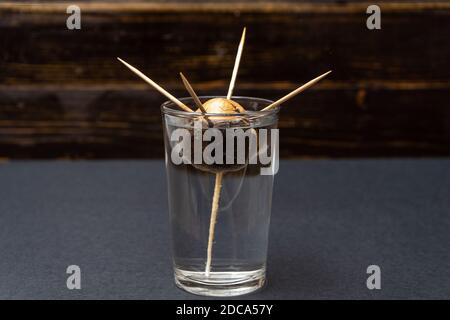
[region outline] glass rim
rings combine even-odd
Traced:
[[[177,105],[172,101],[168,100],[161,104],[161,110],[163,114],[168,114],[177,116],[186,116],[190,117],[195,116],[209,116],[216,117],[221,116],[232,117],[255,116],[263,116],[274,115],[279,112],[280,106],[277,106],[269,110],[263,111],[256,111],[246,110],[245,113],[214,113],[190,112],[180,109],[170,108]],[[245,96],[232,96],[232,99],[250,100],[255,102],[264,103],[268,105],[272,104],[274,101],[267,99],[255,97]],[[226,96],[199,96],[200,100],[206,99],[207,100],[215,98],[226,98]],[[193,97],[176,98],[182,102],[189,101],[193,101]]]

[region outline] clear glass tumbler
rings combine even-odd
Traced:
[[[182,111],[169,100],[161,106],[163,119],[170,222],[175,280],[177,286],[191,293],[208,296],[234,296],[249,293],[263,287],[265,280],[268,238],[274,175],[278,167],[278,134],[275,139],[269,132],[277,131],[278,108],[267,111],[260,111],[273,101],[249,97],[233,97],[246,111],[245,113],[225,114],[206,114]],[[250,161],[250,138],[245,140],[245,160],[225,162],[228,150],[224,146],[223,165],[219,162],[208,164],[205,159],[194,159],[195,150],[203,151],[210,142],[205,140],[205,131],[212,127],[223,133],[223,145],[230,139],[224,132],[229,128],[247,130],[254,134],[263,129],[267,129],[266,148],[261,147],[261,136],[257,138],[258,154],[264,151],[270,162]],[[193,110],[197,109],[191,98],[182,98],[181,101]],[[181,157],[184,161],[174,161],[174,155]],[[200,97],[202,102],[214,97]],[[195,127],[194,123],[201,123],[201,128]],[[190,134],[188,139],[179,133]],[[180,151],[181,140],[185,149]],[[235,155],[232,159],[236,160],[237,151],[235,146]],[[193,146],[200,141],[201,147]]]

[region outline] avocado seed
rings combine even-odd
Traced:
[[[223,98],[213,98],[203,103],[204,108],[207,113],[216,114],[225,114],[244,113],[245,109],[238,103],[232,100]],[[233,117],[228,116],[208,116],[208,119],[213,120],[211,121],[217,122],[228,121],[233,120]],[[199,108],[196,112],[202,112]]]

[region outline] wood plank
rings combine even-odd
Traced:
[[[332,81],[359,83],[363,81],[448,81],[450,46],[449,9],[443,10],[419,10],[413,12],[390,12],[383,14],[383,29],[379,31],[370,31],[365,28],[365,11],[338,14],[328,13],[243,13],[239,15],[232,13],[191,12],[175,13],[148,12],[140,13],[115,12],[85,13],[82,22],[83,29],[79,31],[68,31],[65,27],[65,14],[0,11],[1,46],[8,49],[0,52],[1,69],[0,84],[85,84],[136,83],[137,79],[114,60],[116,56],[121,56],[137,66],[163,84],[178,83],[177,72],[183,71],[194,81],[228,81],[236,48],[242,26],[248,26],[248,37],[238,81],[252,83],[280,81],[299,83],[329,69],[334,69]]]
[[[364,1],[352,0],[348,1],[336,0],[274,0],[270,1],[262,0],[234,0],[212,1],[208,0],[184,1],[174,1],[162,0],[156,1],[140,0],[136,0],[124,2],[119,0],[82,0],[76,2],[83,11],[89,13],[110,12],[135,12],[139,13],[152,12],[206,12],[263,13],[355,13],[364,12],[367,7],[375,3],[368,1]],[[74,3],[70,1],[60,1],[56,2],[44,1],[10,1],[0,5],[0,9],[17,12],[29,12],[52,13],[65,12],[66,8]],[[448,9],[450,5],[447,1],[417,1],[398,0],[394,2],[387,0],[379,0],[376,4],[381,5],[384,12],[391,12],[395,11],[405,13],[405,11],[432,10],[441,10]]]
[[[440,1],[405,3],[380,2],[382,9],[382,31],[368,31],[365,25],[367,3],[334,1],[266,2],[239,1],[209,4],[202,1],[180,4],[175,1],[153,2],[134,1],[120,2],[95,1],[82,4],[82,31],[68,31],[65,26],[65,3],[18,7],[16,3],[0,3],[0,158],[132,158],[163,157],[160,106],[164,99],[117,62],[115,57],[120,56],[138,67],[177,96],[187,96],[177,75],[180,70],[187,75],[200,95],[224,95],[228,85],[237,45],[243,25],[248,28],[246,45],[234,94],[276,99],[299,85],[329,69],[335,70],[331,77],[287,104],[283,110],[280,121],[283,157],[450,156],[450,79],[448,71],[450,67],[450,3]]]
[[[448,97],[448,90],[437,89],[412,91],[408,90],[369,90],[361,94],[362,90],[311,90],[283,106],[280,118],[281,152],[282,157],[323,157],[416,156],[450,156],[450,108],[439,102]],[[159,105],[165,100],[157,92],[145,90],[132,90],[84,91],[69,89],[60,91],[44,90],[25,90],[0,92],[0,108],[5,116],[0,121],[0,157],[29,158],[67,157],[76,158],[158,158],[163,156],[162,131]],[[283,95],[280,90],[262,90],[257,92],[257,96],[267,97]],[[244,95],[253,94],[255,90],[241,90]],[[181,90],[174,90],[177,96],[185,95]],[[207,93],[216,94],[214,90]]]

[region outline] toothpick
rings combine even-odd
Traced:
[[[180,76],[182,80],[185,87],[193,99],[196,105],[203,113],[207,113],[208,112],[204,109],[203,105],[192,87],[189,82],[183,74],[184,73],[180,72]]]
[[[238,70],[244,45],[246,32],[246,28],[244,27],[242,35],[238,49],[232,74],[232,77],[230,82],[229,89],[227,95],[227,99],[231,99],[234,88]]]
[[[290,99],[301,92],[307,89],[322,79],[330,73],[332,72],[331,70],[310,81],[281,98],[263,109],[260,111],[266,111],[276,107],[281,104]]]
[[[165,96],[179,107],[185,111],[189,112],[193,112],[193,110],[191,109],[179,100],[164,89],[136,68],[126,62],[118,57],[116,58],[121,62],[137,75]]]

